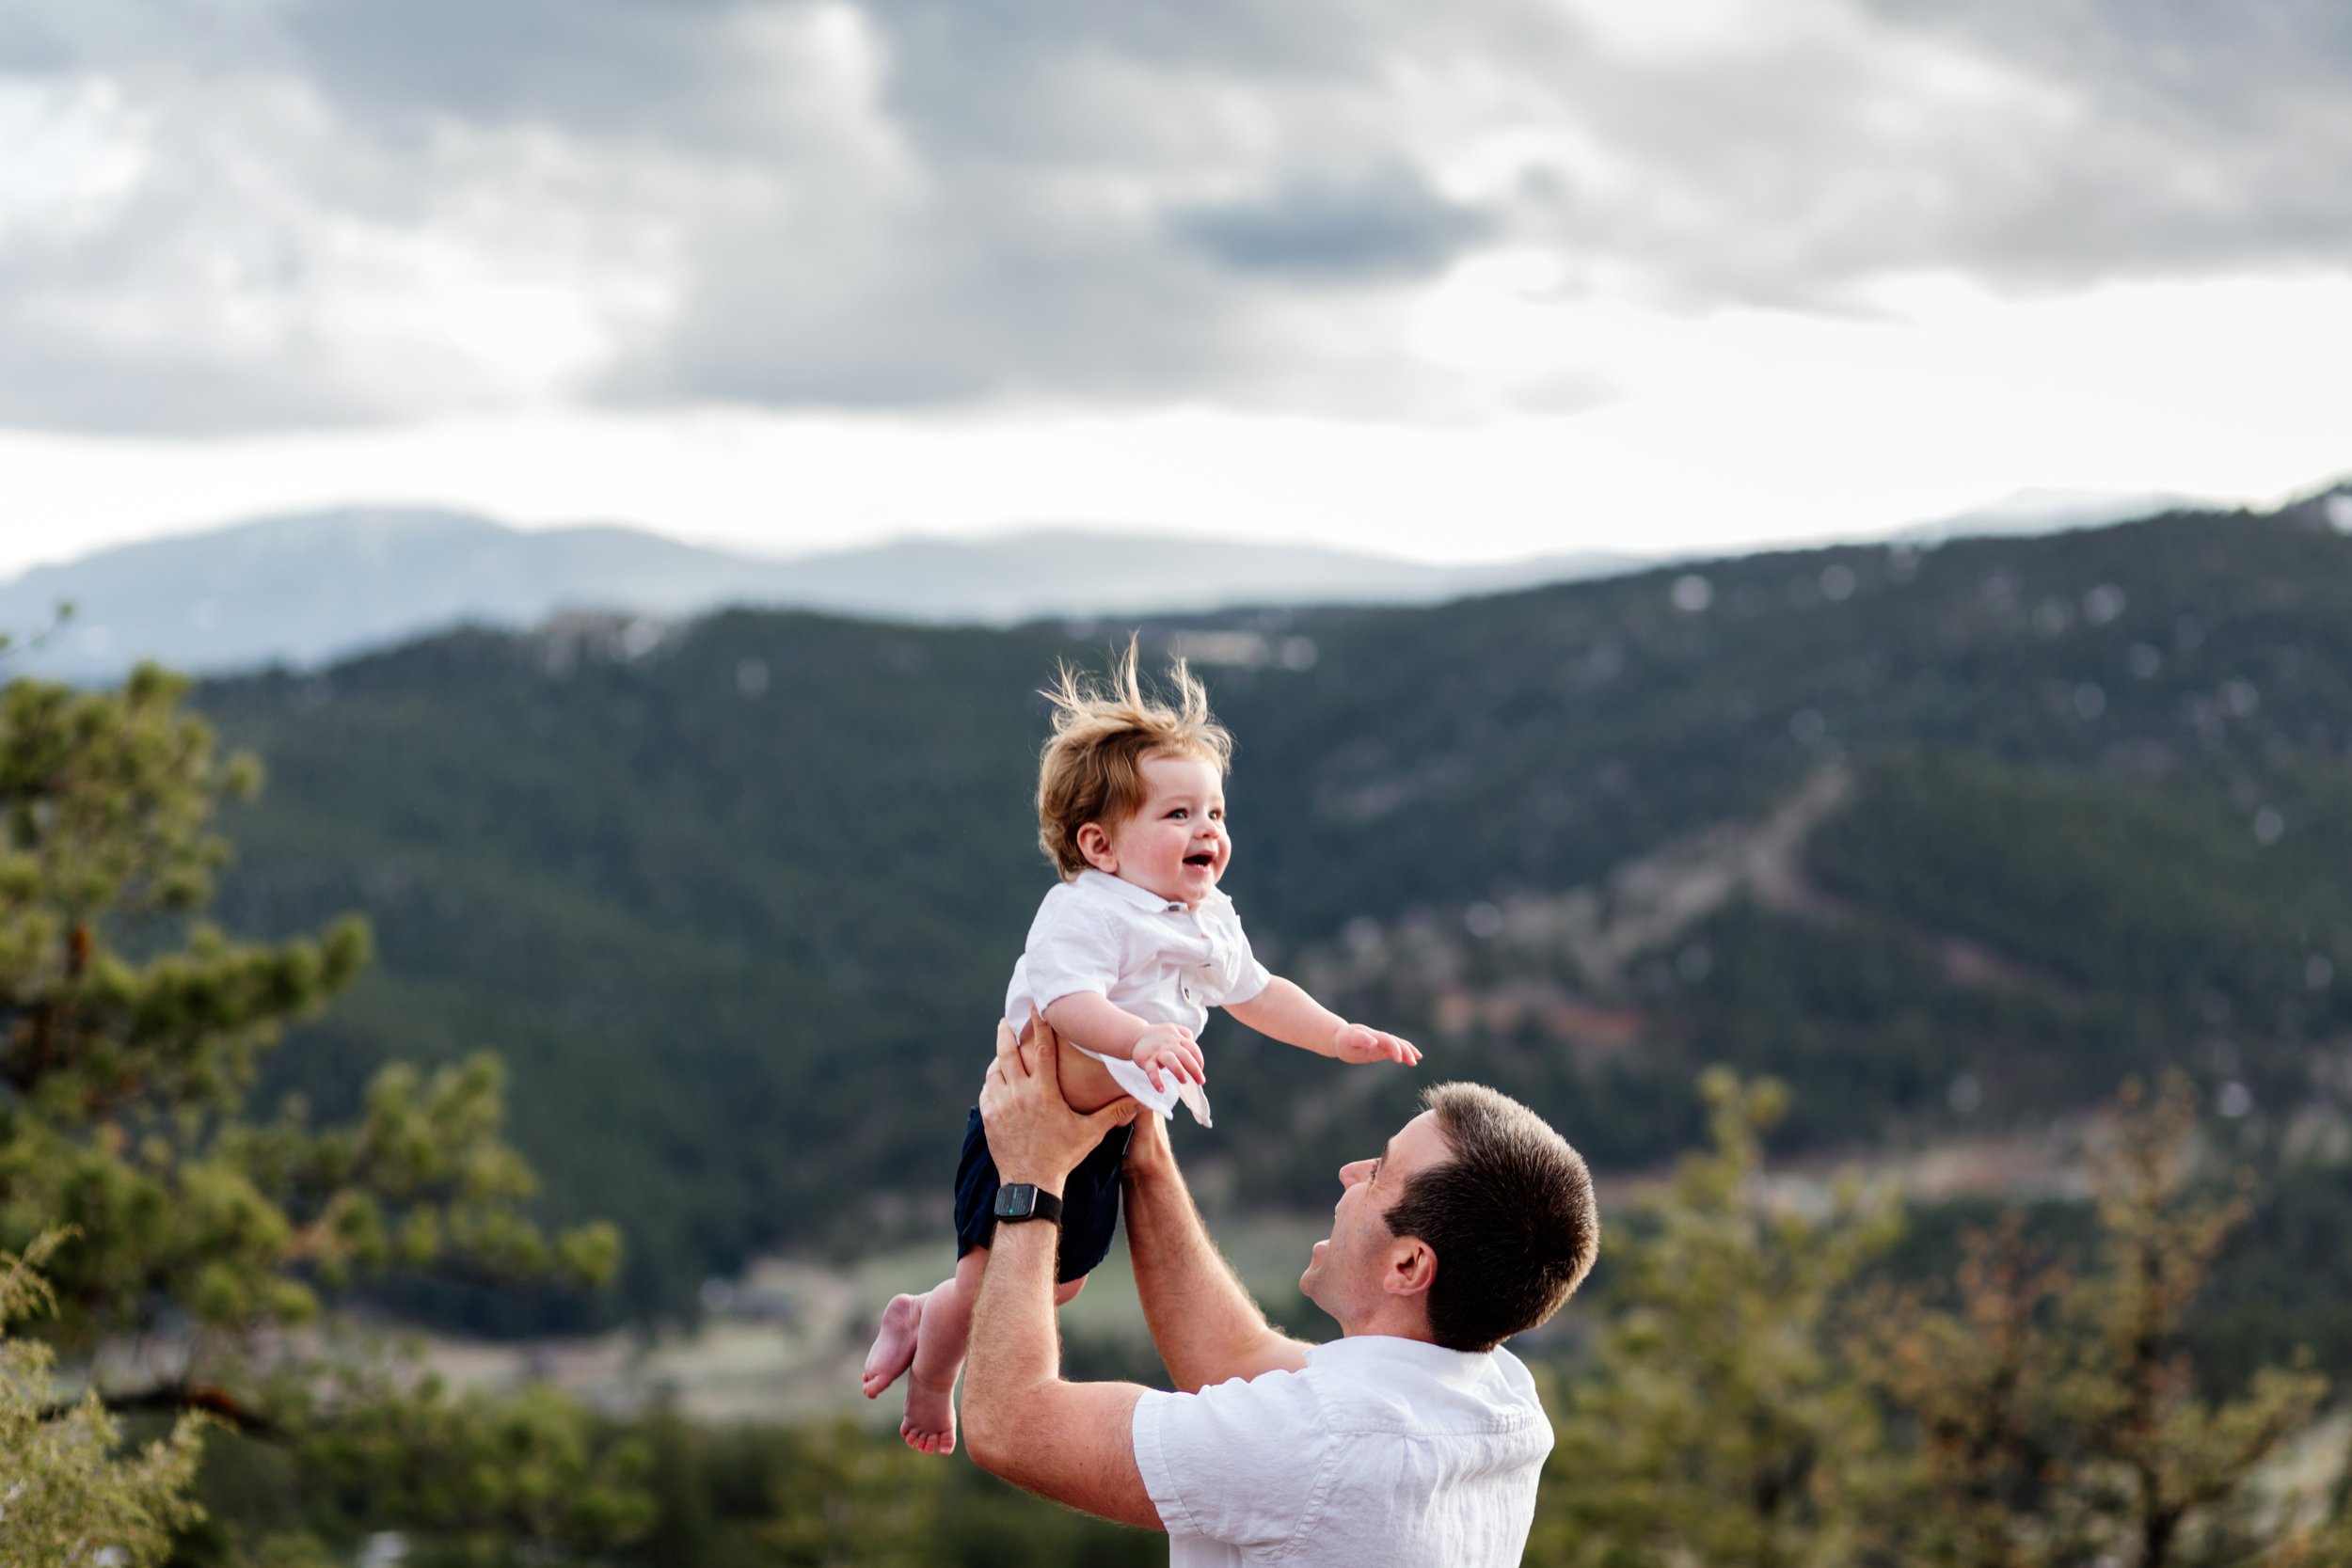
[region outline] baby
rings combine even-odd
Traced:
[[[1028,1028],[1033,1009],[1092,1061],[1065,1063],[1062,1090],[1074,1108],[1087,1113],[1127,1094],[1164,1117],[1181,1100],[1204,1126],[1209,1120],[1199,1032],[1215,1005],[1263,1036],[1348,1063],[1420,1062],[1409,1041],[1343,1020],[1256,961],[1229,898],[1216,887],[1232,856],[1222,789],[1232,738],[1210,716],[1205,691],[1179,659],[1171,672],[1178,706],[1148,700],[1140,689],[1132,641],[1105,690],[1088,689],[1066,669],[1053,690],[1054,732],[1043,752],[1038,798],[1041,844],[1063,879],[1043,899],[1010,982],[1005,1017],[1017,1033]],[[899,1294],[889,1303],[865,1367],[863,1388],[870,1400],[909,1373],[902,1438],[926,1454],[954,1451],[954,1393],[993,1227],[999,1183],[977,1107],[968,1116],[955,1189],[959,1258],[954,1275],[922,1296]],[[1057,1305],[1073,1299],[1106,1253],[1119,1213],[1120,1166],[1133,1129],[1121,1126],[1095,1148],[1065,1183],[1057,1259]]]

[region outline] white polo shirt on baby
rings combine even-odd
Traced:
[[[1309,1349],[1305,1370],[1234,1380],[1187,1395],[1148,1391],[1134,1411],[1131,1438],[1141,1477],[1170,1537],[1170,1568],[1230,1568],[1276,1562],[1294,1568],[1497,1568],[1518,1563],[1532,1523],[1541,1469],[1554,1436],[1527,1370],[1510,1352],[1459,1353],[1412,1339],[1362,1335]]]
[[[1055,1001],[1080,991],[1095,992],[1148,1022],[1180,1024],[1199,1037],[1211,1007],[1247,1002],[1263,990],[1272,975],[1255,958],[1229,896],[1213,889],[1196,910],[1104,872],[1089,869],[1050,890],[1041,903],[1009,982],[1005,1017],[1017,1033],[1027,1026],[1032,1006],[1041,1013]],[[1106,1065],[1122,1090],[1164,1117],[1171,1114],[1180,1095],[1174,1084],[1157,1091],[1134,1062],[1089,1053]],[[1210,1120],[1204,1096],[1193,1110],[1204,1125]]]

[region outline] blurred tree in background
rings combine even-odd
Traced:
[[[165,1560],[173,1528],[195,1516],[188,1494],[199,1457],[199,1416],[182,1416],[167,1438],[131,1453],[121,1451],[118,1428],[93,1392],[70,1404],[57,1403],[51,1347],[12,1334],[15,1324],[50,1306],[49,1288],[36,1271],[63,1238],[54,1232],[38,1239],[23,1256],[0,1256],[0,1568],[45,1568],[104,1558],[118,1568],[148,1568]]]
[[[2195,1098],[2185,1079],[2169,1074],[2154,1096],[2127,1084],[2111,1141],[2093,1167],[2098,1240],[2090,1264],[2032,1257],[2017,1217],[1966,1238],[1951,1305],[1880,1297],[1862,1359],[1917,1433],[1920,1498],[1905,1511],[1917,1560],[1982,1568],[2045,1562],[2117,1562],[2154,1568],[2184,1562],[2253,1560],[2277,1528],[2248,1483],[2284,1443],[2312,1426],[2327,1395],[2328,1380],[2299,1366],[2259,1370],[2237,1398],[2204,1398],[2183,1337],[2185,1322],[2228,1237],[2251,1212],[2243,1180],[2217,1183],[2199,1141]]]
[[[585,1282],[610,1275],[618,1243],[609,1227],[588,1227],[550,1240],[527,1216],[532,1175],[501,1136],[501,1072],[486,1056],[425,1076],[395,1065],[377,1075],[356,1124],[314,1129],[298,1101],[265,1122],[242,1114],[256,1061],[287,1021],[316,1009],[351,981],[368,956],[365,927],[345,919],[305,940],[242,945],[199,918],[228,847],[209,827],[216,803],[258,787],[252,758],[217,755],[210,727],[181,709],[184,681],[145,666],[119,691],[94,692],[23,679],[0,692],[0,1247],[40,1247],[45,1297],[57,1308],[40,1332],[87,1368],[91,1401],[9,1429],[0,1476],[64,1442],[86,1457],[108,1447],[101,1416],[204,1411],[228,1427],[279,1446],[294,1460],[304,1491],[343,1474],[412,1528],[491,1530],[505,1541],[593,1542],[623,1538],[637,1520],[621,1465],[588,1454],[579,1412],[462,1400],[383,1370],[333,1376],[332,1337],[317,1331],[322,1291],[388,1264],[512,1279],[556,1273]],[[159,1458],[119,1470],[116,1496],[164,1497],[193,1440],[181,1425]],[[126,1550],[147,1528],[125,1513]],[[13,1400],[40,1362],[8,1378]],[[19,1307],[32,1285],[11,1274]]]
[[[2153,1098],[2128,1085],[2095,1173],[2096,1238],[2087,1259],[2055,1256],[2030,1240],[2021,1214],[1967,1236],[1944,1290],[1900,1290],[1869,1274],[1900,1223],[1895,1209],[1845,1186],[1822,1205],[1775,1201],[1757,1139],[1782,1108],[1779,1089],[1709,1074],[1713,1148],[1684,1160],[1665,1192],[1613,1229],[1593,1354],[1556,1389],[1556,1446],[1526,1560],[1563,1566],[1941,1564],[1953,1568],[2132,1568],[2352,1561],[2346,1475],[2325,1508],[2280,1500],[2264,1472],[2289,1441],[2315,1431],[2327,1381],[2301,1367],[2262,1369],[2234,1398],[2202,1395],[2185,1346],[2184,1323],[2227,1238],[2251,1208],[2238,1182],[2210,1169],[2186,1081],[2170,1077]]]
[[[1776,1084],[1744,1085],[1720,1069],[1705,1079],[1713,1147],[1683,1160],[1667,1190],[1638,1214],[1614,1218],[1607,1250],[1607,1317],[1586,1371],[1560,1395],[1553,1450],[1530,1560],[1608,1568],[1690,1563],[1795,1568],[1855,1561],[1871,1538],[1890,1487],[1893,1459],[1869,1385],[1840,1347],[1842,1296],[1900,1226],[1893,1206],[1846,1188],[1823,1213],[1757,1204],[1762,1133],[1782,1114],[1786,1096]]]

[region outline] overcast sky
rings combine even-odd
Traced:
[[[2036,487],[2270,499],[2352,471],[2352,6],[2327,0],[0,0],[0,572],[115,541],[294,507],[379,499],[451,502],[528,524],[606,518],[784,553],[898,533],[1074,522],[1314,538],[1451,560],[1565,548],[1692,549],[1885,530]]]

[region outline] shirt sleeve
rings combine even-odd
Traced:
[[[1194,1535],[1242,1548],[1277,1549],[1297,1538],[1315,1518],[1331,1480],[1333,1445],[1317,1400],[1304,1377],[1293,1372],[1272,1371],[1247,1382],[1237,1378],[1193,1394],[1147,1393],[1136,1407],[1132,1431],[1136,1462],[1147,1490],[1170,1535]]]
[[[1248,939],[1237,916],[1229,906],[1222,912],[1221,925],[1231,945],[1222,961],[1223,996],[1216,1005],[1225,1006],[1248,1002],[1263,992],[1272,978],[1270,971],[1256,958]]]
[[[1058,999],[1083,990],[1108,995],[1121,972],[1121,942],[1111,922],[1074,898],[1049,898],[1041,908],[1029,933],[1024,955],[1024,966],[1030,996],[1041,1014]]]

